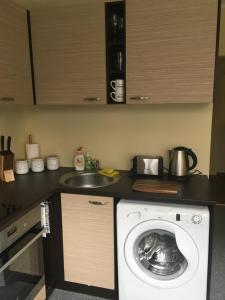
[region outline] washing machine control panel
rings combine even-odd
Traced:
[[[188,213],[189,214],[184,213],[180,213],[178,209],[178,211],[168,211],[166,214],[160,211],[160,210],[152,212],[152,211],[146,208],[142,209],[144,210],[135,210],[127,213],[126,216],[127,220],[131,222],[137,222],[151,220],[155,219],[168,221],[171,222],[178,223],[201,224],[203,221],[203,217],[201,214],[195,213],[192,214]]]
[[[202,221],[202,216],[197,214],[194,214],[192,217],[192,223],[196,224],[200,224]]]

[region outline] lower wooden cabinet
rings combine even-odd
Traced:
[[[64,273],[65,281],[73,282],[86,285],[110,289],[114,289],[114,235],[113,199],[112,197],[89,196],[85,195],[65,194],[61,194],[62,222],[63,243]]]
[[[39,292],[34,298],[33,300],[45,300],[46,298],[46,290],[44,285]]]

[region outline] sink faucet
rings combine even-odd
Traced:
[[[96,159],[92,159],[91,154],[88,152],[86,152],[85,157],[85,170],[98,170],[99,168],[99,160]]]

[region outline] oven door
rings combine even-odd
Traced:
[[[0,299],[15,300],[30,300],[35,298],[35,297],[40,291],[44,286],[44,273],[43,256],[42,239],[42,235],[44,231],[41,227],[39,222],[18,240],[0,254]]]

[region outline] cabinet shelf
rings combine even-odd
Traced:
[[[118,2],[110,2],[105,4],[106,22],[106,43],[107,65],[107,104],[126,104],[125,85],[125,30],[124,26],[125,22],[125,8],[123,0]],[[111,85],[112,81],[116,81],[115,85],[119,87],[113,89]],[[116,101],[112,100],[112,93],[113,91]]]
[[[108,46],[111,47],[119,47],[123,48],[124,46],[124,42],[110,42]]]
[[[122,71],[111,70],[110,73],[112,75],[120,75],[124,77],[125,73],[126,72]]]

